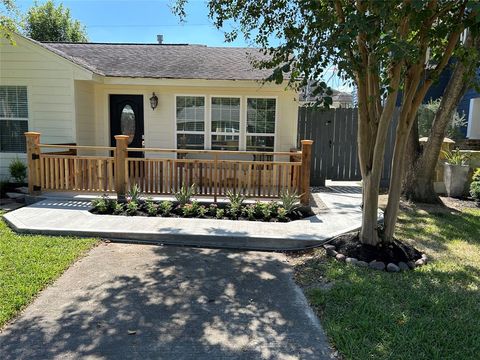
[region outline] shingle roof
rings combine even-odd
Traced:
[[[271,74],[271,70],[257,69],[251,63],[251,59],[259,59],[265,57],[258,49],[250,48],[220,47],[210,47],[199,45],[142,44],[117,44],[95,43],[60,43],[42,42],[42,46],[92,71],[101,75],[116,77],[165,78],[184,79],[242,80],[263,80]]]

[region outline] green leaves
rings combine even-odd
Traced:
[[[52,41],[75,42],[87,42],[88,40],[85,27],[77,20],[72,19],[68,8],[64,8],[62,4],[56,7],[54,1],[50,0],[40,5],[36,5],[29,9],[25,19],[26,24],[25,29],[26,35],[31,38],[40,41]]]

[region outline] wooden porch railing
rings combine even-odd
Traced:
[[[42,191],[67,191],[117,193],[121,198],[133,184],[138,184],[144,194],[172,195],[184,184],[188,186],[195,184],[198,196],[210,196],[217,200],[217,196],[225,196],[229,190],[254,198],[276,198],[284,188],[301,194],[301,202],[307,206],[309,199],[309,190],[311,147],[313,140],[303,140],[301,152],[255,152],[233,151],[187,150],[175,150],[151,148],[127,148],[128,136],[116,135],[116,147],[40,144],[40,133],[26,132],[29,175],[29,193],[38,193]],[[66,155],[42,151],[42,149],[57,149],[59,148],[80,151],[93,151],[108,154],[103,156]],[[131,152],[151,155],[143,158],[128,156]],[[256,161],[253,159],[263,159],[268,155],[272,161]]]

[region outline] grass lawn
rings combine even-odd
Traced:
[[[480,209],[464,209],[460,211],[430,208],[429,212],[416,208],[404,210],[401,214],[397,236],[426,253],[432,261],[425,266],[413,271],[397,274],[370,271],[325,258],[322,249],[295,259],[296,278],[319,315],[330,340],[345,359],[479,359],[480,349]]]
[[[1,218],[0,213],[0,328],[34,298],[37,293],[53,281],[79,257],[96,244],[98,240],[32,235],[20,235],[13,232]]]

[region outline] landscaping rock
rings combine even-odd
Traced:
[[[344,261],[346,260],[346,256],[342,254],[338,253],[336,256],[336,259],[339,261]]]
[[[422,254],[421,257],[421,258],[423,261],[425,265],[428,261],[428,259],[426,255],[427,254]]]
[[[350,257],[346,257],[345,262],[350,264],[355,265],[358,261],[358,259]]]
[[[376,270],[385,270],[385,265],[384,263],[380,261],[374,261],[376,260],[369,262],[369,267]]]
[[[398,272],[400,271],[400,267],[393,263],[388,263],[386,268],[388,272]]]
[[[369,266],[367,262],[363,261],[357,261],[355,265],[359,266],[360,267],[367,267]]]
[[[334,245],[328,244],[326,244],[323,246],[326,250],[331,249],[336,250],[336,247]]]
[[[332,257],[336,257],[337,253],[338,254],[336,250],[332,249],[327,249],[326,251],[327,255]]]
[[[415,265],[416,267],[424,265],[425,263],[423,259],[419,259],[415,261]]]
[[[399,262],[398,265],[401,271],[405,271],[410,270],[410,266],[407,263],[403,262]]]
[[[414,269],[416,266],[415,267],[415,262],[411,261],[408,261],[407,264],[408,265],[410,269]]]

